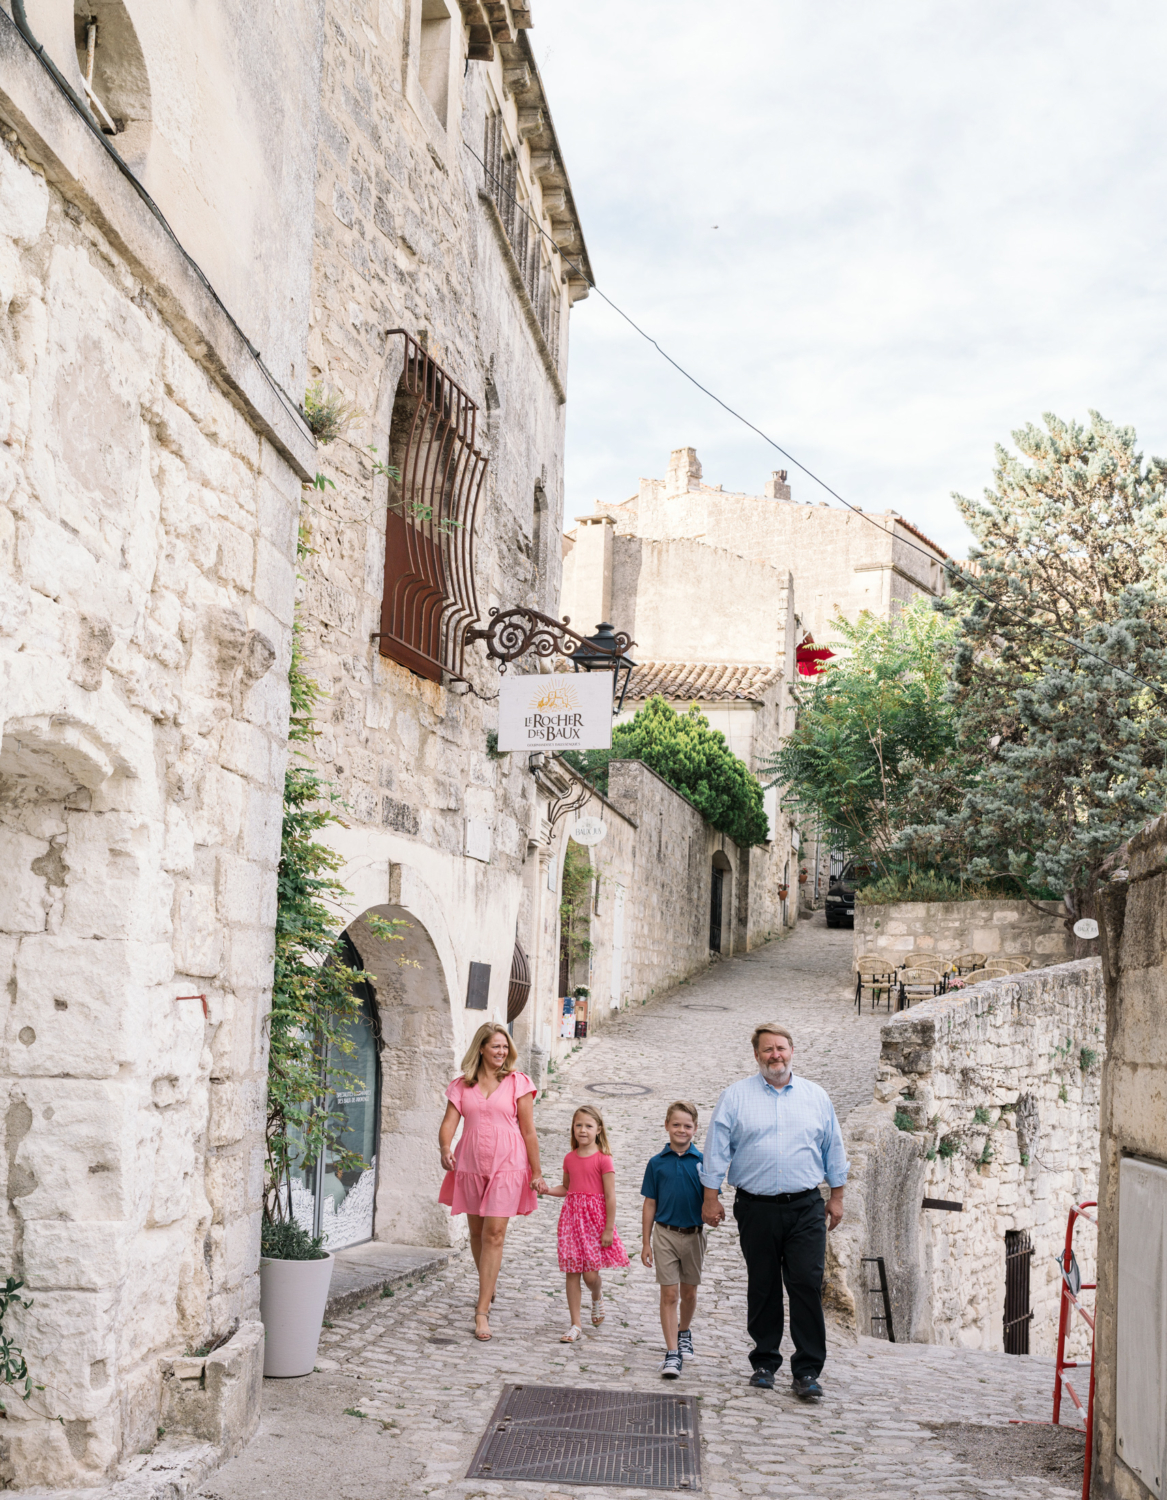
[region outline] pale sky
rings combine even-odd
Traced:
[[[1167,7],[1159,0],[883,0],[537,0],[531,37],[566,158],[597,284],[695,375],[860,507],[896,510],[959,556],[968,544],[949,491],[978,495],[991,480],[994,443],[1047,410],[1085,420],[1089,407],[1136,428],[1144,454],[1167,452],[1167,161],[1163,75],[1167,64]],[[783,459],[679,377],[593,294],[571,314],[566,518],[634,493],[639,476],[663,477],[670,448],[694,445],[707,482],[756,493]],[[792,467],[795,499],[828,498]]]

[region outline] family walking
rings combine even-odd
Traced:
[[[656,1272],[665,1349],[661,1377],[676,1380],[694,1351],[692,1328],[706,1247],[706,1231],[725,1219],[720,1193],[725,1182],[735,1189],[733,1209],[747,1271],[747,1329],[752,1340],[750,1385],[772,1390],[783,1359],[780,1349],[785,1323],[783,1284],[790,1304],[793,1392],[805,1400],[823,1395],[818,1378],[826,1359],[826,1331],[821,1296],[827,1232],[841,1222],[848,1166],[836,1114],[824,1089],[793,1074],[794,1041],[786,1027],[766,1022],[751,1037],[757,1072],[723,1090],[709,1126],[704,1156],[694,1145],[699,1110],[685,1099],[669,1104],[663,1124],[668,1142],[647,1163],[642,1182],[642,1265]],[[509,1218],[532,1213],[542,1195],[563,1198],[557,1240],[571,1323],[561,1342],[581,1340],[583,1286],[591,1293],[591,1326],[600,1328],[605,1318],[601,1271],[630,1265],[616,1228],[615,1169],[602,1115],[590,1104],[575,1110],[560,1185],[549,1187],[542,1175],[533,1108],[535,1085],[514,1067],[518,1054],[503,1024],[486,1022],[476,1033],[459,1075],[450,1085],[438,1139],[445,1176],[438,1200],[468,1217],[471,1248],[480,1279],[474,1333],[480,1342],[491,1339],[490,1318]],[[459,1119],[464,1123],[456,1152],[453,1145]],[[830,1192],[824,1206],[820,1185],[825,1181]]]

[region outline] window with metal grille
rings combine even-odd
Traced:
[[[532,220],[530,205],[522,196],[517,154],[507,141],[501,111],[493,111],[486,116],[483,154],[486,190],[497,209],[537,320],[554,362],[558,365],[560,336],[560,297],[544,237]]]
[[[476,447],[477,406],[413,338],[398,328],[389,337],[402,339],[402,362],[390,419],[386,505],[385,566],[379,653],[436,682],[444,672],[462,679],[465,629],[479,617],[474,576],[474,526],[488,460]]]

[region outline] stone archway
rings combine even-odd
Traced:
[[[445,1108],[445,1092],[456,1067],[451,1007],[442,965],[431,937],[416,915],[397,905],[373,906],[346,929],[370,976],[379,1018],[381,1077],[377,1183],[373,1237],[383,1241],[437,1245],[453,1244],[450,1214],[436,1201],[442,1177],[437,1146],[437,1130]],[[400,923],[401,942],[376,937],[365,919],[370,915]]]
[[[733,866],[723,850],[717,848],[712,855],[710,877],[710,932],[709,945],[710,951],[727,958],[733,951],[734,922],[733,918],[735,893],[734,889]]]

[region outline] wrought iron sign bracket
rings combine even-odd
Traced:
[[[530,652],[543,660],[560,654],[570,660],[577,654],[590,657],[593,665],[601,653],[610,658],[613,669],[634,643],[625,632],[615,633],[613,648],[599,645],[570,628],[570,616],[558,620],[532,609],[519,607],[501,611],[496,606],[490,610],[490,622],[485,628],[469,627],[464,638],[468,644],[484,640],[488,656],[499,663],[499,673],[505,672],[507,664]]]

